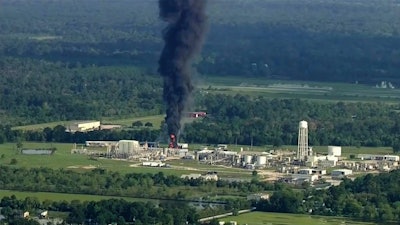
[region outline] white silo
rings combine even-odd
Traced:
[[[122,154],[133,154],[139,150],[140,146],[138,141],[132,140],[120,140],[118,144],[119,149],[119,153]]]
[[[267,157],[262,155],[258,155],[260,156],[257,156],[257,166],[261,166],[266,165],[267,161]]]
[[[341,150],[342,152],[341,146],[328,146],[328,155],[333,156],[340,157],[341,155]]]
[[[298,140],[297,159],[302,160],[304,160],[308,153],[308,123],[305,121],[300,121],[299,124]]]
[[[253,163],[252,162],[253,156],[251,155],[244,155],[244,163],[249,164]]]

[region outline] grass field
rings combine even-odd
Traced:
[[[241,169],[218,166],[213,166],[190,160],[179,160],[167,161],[172,166],[169,168],[152,168],[131,165],[141,163],[124,160],[102,159],[103,158],[94,159],[87,156],[78,154],[70,154],[73,144],[55,143],[46,143],[24,142],[22,148],[50,148],[54,147],[57,149],[53,155],[23,155],[18,152],[15,143],[0,144],[0,163],[5,165],[10,164],[11,159],[15,158],[18,161],[16,166],[29,168],[36,167],[47,167],[55,169],[63,168],[80,171],[84,171],[91,167],[103,168],[114,171],[118,171],[124,173],[134,172],[141,173],[156,173],[161,171],[167,174],[181,175],[191,173],[200,173],[212,170],[220,173],[220,175],[230,177],[238,177],[249,178],[251,175],[251,171]],[[393,154],[391,147],[379,147],[375,148],[369,147],[362,147],[342,146],[342,155],[348,157],[352,154]],[[242,146],[228,145],[229,149],[235,151],[240,151],[240,149],[261,152],[275,149],[271,146]],[[314,152],[325,154],[327,153],[327,146],[313,146]],[[297,146],[282,146],[281,149],[292,151],[296,151]],[[190,150],[200,149],[206,145],[197,144],[199,145],[190,145]],[[208,146],[209,150],[215,147]]]
[[[0,199],[6,196],[10,197],[8,196],[14,195],[19,199],[24,199],[27,197],[34,197],[38,199],[38,200],[42,202],[46,200],[57,201],[67,201],[69,202],[73,200],[78,200],[82,202],[87,201],[97,201],[111,199],[123,199],[127,201],[143,201],[147,202],[149,201],[158,202],[158,200],[147,199],[133,198],[125,197],[105,196],[95,195],[73,194],[58,193],[44,192],[25,192],[6,190],[0,190]]]
[[[102,121],[103,124],[117,124],[128,127],[129,126],[131,126],[133,122],[140,121],[144,124],[148,122],[152,123],[153,124],[153,128],[159,129],[161,125],[161,123],[164,119],[165,115],[153,115],[155,116],[136,117],[132,117],[130,118],[128,117],[124,119],[118,119],[108,118],[104,118]]]
[[[25,142],[23,144],[23,148],[50,148],[54,147],[57,149],[53,155],[23,155],[18,152],[15,143],[1,144],[0,147],[0,164],[9,165],[12,159],[17,159],[17,164],[12,166],[29,168],[46,167],[57,169],[63,168],[78,171],[87,171],[88,169],[101,168],[113,171],[117,171],[123,173],[157,173],[161,171],[168,175],[175,175],[179,176],[183,174],[198,173],[203,173],[211,170],[218,172],[220,176],[238,178],[236,177],[247,178],[251,178],[251,171],[240,169],[233,169],[217,166],[213,166],[202,164],[189,160],[178,160],[166,162],[171,164],[171,168],[154,168],[138,166],[131,166],[141,164],[138,162],[134,162],[125,160],[103,159],[101,158],[94,160],[85,155],[75,154],[71,154],[71,149],[74,144],[52,143],[43,143]]]
[[[332,217],[314,216],[295,214],[278,213],[258,212],[251,212],[253,213],[241,214],[243,215],[229,217],[219,220],[227,223],[230,221],[237,221],[238,225],[245,225],[243,224],[252,225],[372,225],[376,223],[361,222],[353,221],[346,218]]]
[[[377,102],[398,103],[400,99],[400,90],[396,89],[383,89],[361,84],[341,83],[328,83],[301,81],[284,81],[272,80],[265,78],[256,78],[246,77],[244,80],[243,77],[228,77],[209,76],[201,78],[202,81],[200,87],[201,89],[210,93],[237,94],[246,94],[256,96],[262,96],[272,98],[291,98],[312,100],[330,102],[334,101],[359,102]]]
[[[153,115],[155,116],[135,117],[131,117],[127,116],[127,117],[122,119],[120,118],[105,118],[101,119],[101,123],[103,124],[107,124],[120,125],[124,127],[129,127],[131,126],[133,122],[140,121],[144,124],[148,122],[149,122],[153,124],[153,128],[157,129],[161,127],[161,122],[163,121],[165,116],[163,115]],[[74,122],[72,121],[55,121],[57,122],[53,122],[37,124],[21,126],[17,126],[12,128],[14,130],[39,130],[43,129],[47,127],[53,128],[57,126],[58,125],[67,126],[72,123]]]

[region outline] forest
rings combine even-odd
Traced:
[[[400,171],[396,170],[389,173],[376,175],[370,174],[358,177],[353,181],[349,179],[345,179],[339,186],[333,186],[325,190],[321,190],[309,189],[303,192],[299,192],[294,190],[285,188],[274,193],[268,201],[263,201],[259,202],[257,208],[262,211],[286,212],[299,213],[309,213],[317,215],[325,215],[344,216],[361,219],[367,221],[385,221],[387,222],[400,220],[400,203],[398,183],[400,178]]]
[[[185,124],[180,136],[180,142],[218,144],[223,143],[230,144],[253,145],[257,146],[270,145],[277,147],[284,145],[297,145],[298,125],[299,121],[304,120],[308,121],[309,127],[309,144],[316,146],[325,146],[330,145],[345,146],[392,147],[395,152],[400,151],[400,116],[399,111],[400,105],[396,104],[374,103],[354,103],[348,102],[326,103],[295,99],[272,99],[260,97],[251,97],[244,95],[236,95],[232,96],[216,94],[208,94],[197,98],[199,108],[207,110],[208,116],[203,119],[198,119],[190,123]],[[104,130],[70,133],[65,131],[65,127],[60,125],[53,128],[48,127],[41,130],[12,130],[10,126],[0,125],[0,143],[20,141],[80,143],[90,140],[105,140],[116,141],[124,139],[131,139],[143,141],[161,141],[165,140],[159,135],[164,133],[161,128],[154,128],[144,127],[140,129]]]
[[[40,223],[32,219],[27,220],[19,217],[19,214],[23,211],[35,212],[43,209],[68,213],[66,220],[61,224],[98,224],[102,225],[115,223],[123,225],[132,223],[141,225],[150,224],[176,225],[183,224],[187,222],[191,224],[197,224],[199,215],[194,209],[183,203],[177,204],[165,202],[157,205],[149,202],[130,202],[120,199],[115,199],[98,201],[82,202],[78,200],[74,200],[70,202],[64,201],[57,202],[57,201],[46,200],[42,202],[35,198],[28,197],[24,199],[18,199],[15,195],[8,197],[2,197],[0,204],[1,208],[1,213],[5,216],[5,220],[0,221],[0,224],[23,225],[39,225]]]
[[[215,209],[208,212],[213,213],[248,208],[253,204],[259,211],[295,213],[332,216],[344,216],[367,221],[390,222],[399,221],[400,209],[400,200],[398,186],[400,175],[398,170],[377,175],[369,174],[358,177],[352,180],[345,178],[339,186],[333,186],[326,189],[317,189],[304,185],[295,189],[290,185],[283,183],[272,184],[254,181],[248,182],[242,182],[186,180],[171,175],[167,177],[161,173],[155,174],[126,174],[125,177],[115,172],[108,172],[97,169],[89,172],[79,173],[41,168],[29,170],[4,167],[1,168],[1,189],[15,187],[14,190],[45,191],[52,191],[72,193],[82,193],[78,191],[92,189],[91,193],[96,194],[123,196],[122,192],[131,196],[137,196],[130,191],[136,189],[139,193],[142,188],[168,187],[171,191],[182,185],[202,188],[213,191],[217,189],[230,193],[234,190],[243,194],[264,191],[272,192],[270,199],[252,203],[245,200],[226,200],[227,204],[220,211]],[[138,224],[149,224],[149,220],[156,220],[155,224],[180,224],[184,221],[188,220],[195,225],[200,213],[182,203],[165,202],[156,207],[151,203],[144,203],[138,202],[130,203],[123,200],[110,200],[95,202],[81,202],[77,200],[69,202],[58,202],[47,200],[41,202],[37,199],[30,197],[20,200],[12,196],[3,198],[0,202],[2,214],[12,218],[17,210],[23,210],[44,209],[56,211],[69,212],[66,223],[79,224],[91,224],[90,219],[101,224],[119,221],[121,225],[136,218]],[[104,191],[119,189],[120,193]],[[34,184],[28,182],[32,179],[38,181]],[[29,178],[21,183],[21,177]],[[99,184],[90,187],[93,182]],[[165,192],[155,191],[159,194]],[[171,214],[171,216],[159,216]]]
[[[6,190],[63,193],[78,194],[100,195],[122,197],[132,197],[148,199],[181,200],[195,200],[194,196],[204,195],[215,196],[222,196],[228,193],[230,196],[245,197],[250,193],[264,191],[280,189],[280,185],[276,185],[255,180],[247,182],[220,180],[213,182],[208,182],[198,179],[182,179],[177,176],[171,175],[166,175],[162,172],[154,174],[130,173],[125,175],[117,172],[113,172],[102,169],[95,169],[89,172],[82,173],[63,169],[55,170],[48,168],[34,168],[30,169],[22,168],[15,168],[4,165],[0,167],[0,189]]]
[[[246,76],[259,76],[292,79],[352,82],[358,81],[368,83],[384,79],[398,84],[399,63],[397,59],[400,53],[399,49],[400,27],[398,1],[392,0],[383,2],[378,0],[364,1],[355,0],[323,1],[303,0],[297,1],[283,0],[251,0],[247,1],[235,0],[209,1],[207,12],[209,17],[209,31],[204,50],[196,63],[199,73],[206,74]],[[139,1],[120,0],[116,2],[88,0],[82,1],[47,1],[43,0],[35,1],[24,0],[20,1],[3,1],[0,13],[0,55],[21,58],[33,58],[65,63],[69,66],[91,66],[130,65],[139,66],[155,72],[158,56],[162,48],[161,33],[164,24],[159,20],[157,0]]]
[[[164,110],[161,95],[162,82],[157,72],[157,62],[163,44],[161,37],[164,24],[158,17],[158,5],[156,0],[140,1],[123,0],[109,1],[86,0],[82,1],[67,0],[63,1],[31,0],[11,1],[2,1],[0,12],[0,119],[11,126],[63,120],[84,119],[100,119],[104,117],[119,117],[163,114]],[[194,63],[197,73],[203,76],[224,76],[257,77],[266,79],[321,81],[372,84],[385,80],[398,86],[400,29],[398,1],[356,0],[352,1],[276,0],[213,0],[208,3],[209,28],[203,51]]]

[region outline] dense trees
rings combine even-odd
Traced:
[[[197,62],[199,71],[206,74],[249,76],[264,76],[295,79],[374,82],[384,79],[397,83],[400,27],[398,21],[399,10],[396,1],[344,1],[318,2],[310,0],[292,1],[268,0],[230,1],[210,1],[208,11],[210,22],[210,31],[202,55]],[[162,25],[157,16],[157,0],[131,2],[127,0],[115,2],[98,2],[94,0],[79,2],[68,1],[56,2],[23,0],[19,1],[5,2],[0,10],[0,54],[15,57],[25,57],[64,62],[73,67],[97,65],[130,65],[143,66],[154,73],[159,53],[162,47],[161,34]]]
[[[198,119],[191,123],[187,123],[182,131],[181,140],[190,143],[200,143],[219,144],[219,143],[252,145],[272,145],[278,147],[282,145],[297,145],[298,123],[301,119],[309,122],[309,139],[310,145],[366,146],[374,147],[381,146],[393,147],[394,152],[398,151],[400,114],[398,113],[399,105],[391,105],[380,103],[320,103],[312,101],[289,99],[280,100],[240,95],[233,96],[209,94],[198,99],[199,108],[206,109],[209,116],[203,119]],[[112,140],[131,139],[143,141],[150,141],[163,140],[161,129],[153,129],[146,125],[127,130],[97,130],[85,133],[80,132],[72,133],[65,132],[65,127],[60,125],[55,127],[29,131],[11,130],[10,126],[0,126],[0,141],[16,142],[16,140],[79,143],[83,143],[87,140]],[[140,125],[138,122],[133,125]]]
[[[278,146],[284,144],[297,144],[298,123],[301,119],[309,122],[309,140],[311,145],[376,146],[392,146],[397,142],[399,134],[398,123],[400,116],[397,112],[399,105],[387,105],[379,103],[321,103],[292,99],[277,100],[260,97],[252,97],[240,95],[231,96],[217,95],[208,95],[199,102],[200,108],[205,108],[210,116],[202,120],[186,125],[182,136],[186,141],[196,143],[213,143],[246,144],[263,145],[268,144]]]
[[[81,68],[70,69],[61,64],[32,60],[20,60],[0,57],[0,89],[2,93],[0,100],[0,108],[6,109],[0,117],[4,118],[11,117],[8,121],[14,124],[34,123],[58,120],[91,119],[100,119],[107,116],[136,115],[150,115],[162,113],[162,106],[160,81],[155,76],[147,76],[139,69],[132,67],[113,67],[101,68],[94,66],[87,68]]]
[[[0,9],[0,118],[12,125],[71,119],[99,119],[106,116],[141,115],[159,114],[163,112],[161,93],[161,79],[157,75],[157,60],[162,46],[161,35],[162,25],[157,16],[157,0],[135,1],[123,0],[116,2],[90,0],[84,1],[22,1],[5,1]],[[270,0],[228,1],[210,1],[208,8],[210,31],[202,54],[196,61],[196,69],[203,74],[249,76],[258,76],[283,79],[322,80],[374,83],[385,79],[397,85],[399,69],[398,63],[400,26],[396,23],[400,9],[395,1],[350,1],[318,2],[310,0],[293,1]],[[379,145],[382,140],[371,140],[371,145]],[[282,143],[276,136],[273,141],[276,146]],[[0,142],[6,138],[0,135]]]
[[[274,185],[254,180],[250,182],[231,182],[220,180],[216,182],[207,182],[196,179],[182,179],[176,176],[166,175],[161,172],[154,174],[128,174],[124,175],[117,172],[112,172],[101,169],[95,169],[89,172],[84,173],[80,173],[62,169],[58,170],[54,170],[46,168],[36,168],[30,169],[6,167],[2,166],[0,169],[0,189],[27,191],[37,191],[67,193],[75,193],[114,196],[165,199],[175,199],[179,200],[192,199],[194,193],[213,195],[223,195],[227,193],[231,195],[245,196],[250,193],[276,189]]]
[[[383,174],[376,175],[368,174],[364,176],[358,177],[353,181],[346,179],[338,186],[333,186],[326,190],[318,190],[308,189],[302,192],[298,191],[289,190],[285,188],[274,193],[268,201],[262,201],[257,205],[258,210],[267,211],[308,213],[320,215],[325,215],[346,216],[365,220],[388,221],[400,221],[400,200],[398,186],[398,182],[400,182],[400,171],[397,170],[392,172]]]
[[[35,225],[39,224],[36,220],[20,218],[20,214],[27,210],[31,212],[33,217],[37,215],[33,213],[42,210],[48,210],[64,212],[68,212],[68,216],[65,223],[70,224],[97,224],[102,225],[115,223],[123,225],[127,223],[142,224],[151,224],[176,225],[189,223],[190,224],[197,224],[199,216],[195,209],[190,207],[184,203],[177,204],[165,202],[158,204],[139,202],[130,202],[120,199],[114,199],[98,201],[82,202],[75,200],[68,202],[63,201],[59,202],[47,200],[42,202],[35,198],[28,197],[21,200],[13,196],[2,198],[0,204],[2,208],[2,215],[6,216],[6,221],[11,224],[20,225]]]

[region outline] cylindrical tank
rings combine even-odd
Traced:
[[[139,150],[139,142],[134,140],[120,140],[118,144],[119,149],[119,153],[124,154],[133,154],[134,152]]]
[[[259,155],[261,156],[257,156],[257,165],[260,166],[265,165],[267,161],[267,157],[265,156]]]
[[[328,155],[340,157],[341,155],[341,146],[328,146]]]
[[[304,129],[308,128],[308,124],[307,121],[300,121],[299,124],[299,128],[304,128]]]
[[[244,155],[244,162],[248,164],[251,164],[252,162],[253,156],[251,155]]]

